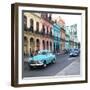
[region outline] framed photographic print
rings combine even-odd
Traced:
[[[88,56],[87,49],[87,14],[88,10],[87,7],[73,6],[53,5],[36,4],[20,3],[16,3],[11,5],[11,85],[16,87],[23,86],[29,86],[50,85],[62,84],[79,83],[87,83],[88,79],[87,72],[87,54]]]

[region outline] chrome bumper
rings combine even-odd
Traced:
[[[42,66],[44,64],[28,64],[33,67],[36,66]]]

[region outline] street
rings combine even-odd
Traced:
[[[65,55],[56,55],[56,63],[55,64],[51,64],[49,65],[45,68],[39,67],[40,68],[31,69],[29,68],[28,63],[24,63],[23,77],[32,77],[47,76],[53,76],[68,75],[80,75],[80,57],[79,56],[77,57],[69,57],[69,55],[67,54]]]

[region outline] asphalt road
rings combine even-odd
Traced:
[[[36,68],[31,70],[28,65],[29,64],[25,63],[24,64],[23,77],[33,77],[46,76],[53,76],[58,75],[59,71],[60,72],[70,64],[76,60],[78,59],[80,62],[80,58],[78,57],[73,57],[71,58],[67,55],[57,55],[56,58],[56,63],[55,64],[51,64],[46,67],[47,68],[41,68],[43,67]],[[69,73],[69,70],[68,71]]]

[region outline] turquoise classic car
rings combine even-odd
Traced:
[[[38,66],[41,66],[46,67],[47,65],[47,64],[51,63],[55,63],[56,59],[56,56],[52,53],[47,50],[42,50],[40,51],[39,51],[37,55],[36,55],[31,58],[30,57],[29,64],[30,68]]]

